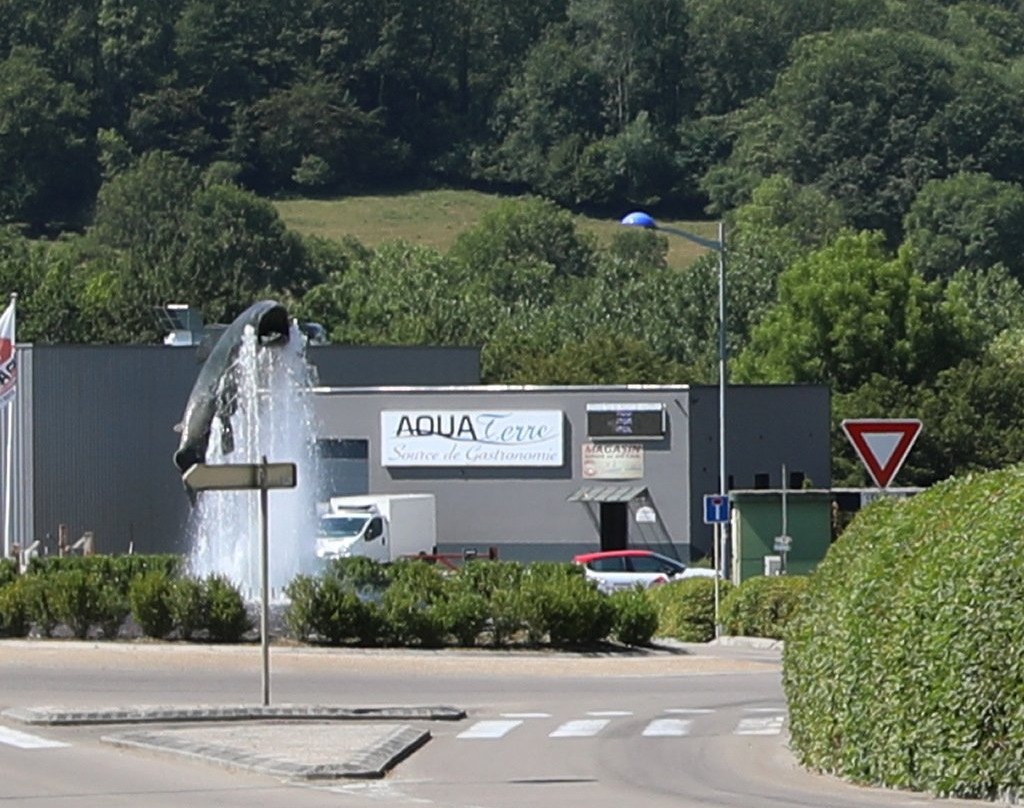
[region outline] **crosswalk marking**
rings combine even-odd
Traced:
[[[655,719],[649,723],[642,733],[643,737],[675,737],[684,736],[688,734],[692,725],[692,720],[686,719],[677,719],[668,718],[664,719]]]
[[[60,748],[69,746],[69,744],[61,742],[50,740],[37,736],[4,727],[0,727],[0,743],[24,749]]]
[[[609,719],[591,719],[587,720],[575,720],[567,722],[563,724],[553,732],[548,735],[552,738],[585,737],[593,736],[598,733],[609,723]]]
[[[690,735],[697,724],[713,714],[723,711],[707,708],[686,708],[675,707],[662,709],[662,716],[649,719],[642,729],[636,728],[642,737],[663,738],[678,738]],[[491,740],[503,738],[528,720],[546,733],[550,728],[543,719],[553,719],[551,712],[511,712],[500,714],[501,720],[479,720],[455,737],[460,739],[477,740]],[[738,723],[733,725],[732,733],[741,736],[776,736],[782,733],[786,717],[785,707],[751,707],[741,709],[741,716],[737,717]],[[592,737],[598,735],[614,720],[633,717],[635,712],[624,710],[585,711],[586,718],[563,721],[547,736],[554,739]],[[634,726],[628,722],[619,722],[620,728]]]
[[[736,735],[777,735],[781,733],[782,727],[784,720],[784,716],[779,715],[762,718],[745,718],[741,720],[736,731]]]
[[[521,720],[486,720],[479,721],[463,732],[455,737],[465,739],[494,739],[502,737],[516,727],[523,723]]]

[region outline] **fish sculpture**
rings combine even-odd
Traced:
[[[247,327],[253,327],[260,347],[272,347],[284,345],[289,339],[290,322],[286,309],[276,301],[264,300],[251,305],[223,331],[206,360],[196,380],[187,403],[183,419],[179,427],[181,434],[179,447],[174,456],[174,463],[182,475],[194,464],[205,462],[209,444],[213,419],[219,417],[223,426],[221,448],[225,454],[234,449],[230,425],[230,420],[237,406],[237,377],[236,359]]]

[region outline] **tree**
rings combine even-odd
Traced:
[[[839,2],[821,3],[814,0],[688,0],[686,7],[689,16],[686,61],[695,84],[700,90],[699,110],[705,115],[723,114],[739,108],[744,102],[762,95],[771,89],[777,75],[787,62],[793,44],[808,33],[872,26],[884,18],[885,4],[879,0],[843,0]]]
[[[850,392],[877,375],[909,385],[930,382],[939,371],[969,356],[975,349],[955,303],[944,301],[939,286],[924,282],[903,259],[893,259],[885,248],[880,234],[861,233],[840,236],[834,243],[793,264],[779,278],[779,300],[753,332],[749,345],[735,362],[735,381],[792,383],[821,382],[831,384],[835,394]]]
[[[24,222],[39,230],[52,223],[64,224],[76,218],[95,190],[98,174],[94,145],[88,129],[89,112],[87,102],[70,83],[58,81],[43,64],[41,54],[32,49],[16,48],[0,64],[0,178],[0,223]]]
[[[505,201],[484,215],[476,226],[460,235],[451,249],[450,257],[466,266],[469,276],[479,278],[502,305],[508,308],[550,305],[568,280],[593,274],[596,249],[595,240],[587,234],[580,234],[571,215],[551,202],[538,199]]]
[[[842,204],[845,214],[856,228],[884,231],[892,245],[900,243],[902,218],[925,183],[969,167],[989,171],[997,179],[1017,181],[1022,177],[1020,132],[1024,129],[1024,115],[1015,100],[1020,96],[1016,81],[1002,65],[968,63],[945,44],[921,34],[884,30],[822,34],[801,40],[772,90],[739,117],[736,143],[727,165],[710,171],[704,184],[715,205],[726,209],[743,200],[760,178],[778,172],[801,184],[815,186]]]
[[[305,296],[302,309],[328,328],[332,341],[359,344],[443,345],[480,345],[490,332],[496,309],[484,288],[483,281],[466,272],[464,267],[431,248],[420,247],[399,241],[387,243],[372,251],[364,251],[351,244],[342,259],[343,265]]]
[[[753,192],[751,201],[738,208],[729,218],[726,229],[727,271],[727,324],[730,334],[730,353],[735,353],[746,344],[753,329],[776,300],[778,276],[797,260],[830,243],[846,224],[839,204],[817,188],[799,185],[787,177],[776,175],[761,182]]]
[[[295,182],[297,170],[308,157],[317,157],[326,165],[327,175],[321,179],[324,186],[380,179],[400,172],[406,159],[396,146],[383,136],[379,116],[365,113],[356,106],[350,94],[340,83],[323,76],[316,77],[273,91],[250,109],[252,127],[257,153],[252,156],[258,168],[256,184],[265,188],[287,187]]]
[[[183,222],[185,241],[179,264],[167,266],[172,284],[172,299],[200,303],[207,322],[231,322],[237,314],[259,299],[289,294],[301,295],[320,280],[309,272],[302,243],[296,234],[289,232],[272,204],[232,185],[219,184],[197,191]]]
[[[914,200],[904,220],[905,244],[911,265],[926,278],[948,280],[961,268],[975,271],[987,269],[1000,262],[1017,278],[1024,278],[1024,188],[1014,183],[996,181],[988,174],[960,173],[948,178],[927,183]]]

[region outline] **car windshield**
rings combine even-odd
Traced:
[[[320,519],[318,536],[329,538],[343,538],[358,535],[370,516],[325,516]]]

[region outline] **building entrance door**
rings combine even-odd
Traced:
[[[602,551],[622,550],[627,548],[628,540],[628,502],[605,502],[600,504],[600,534]]]

